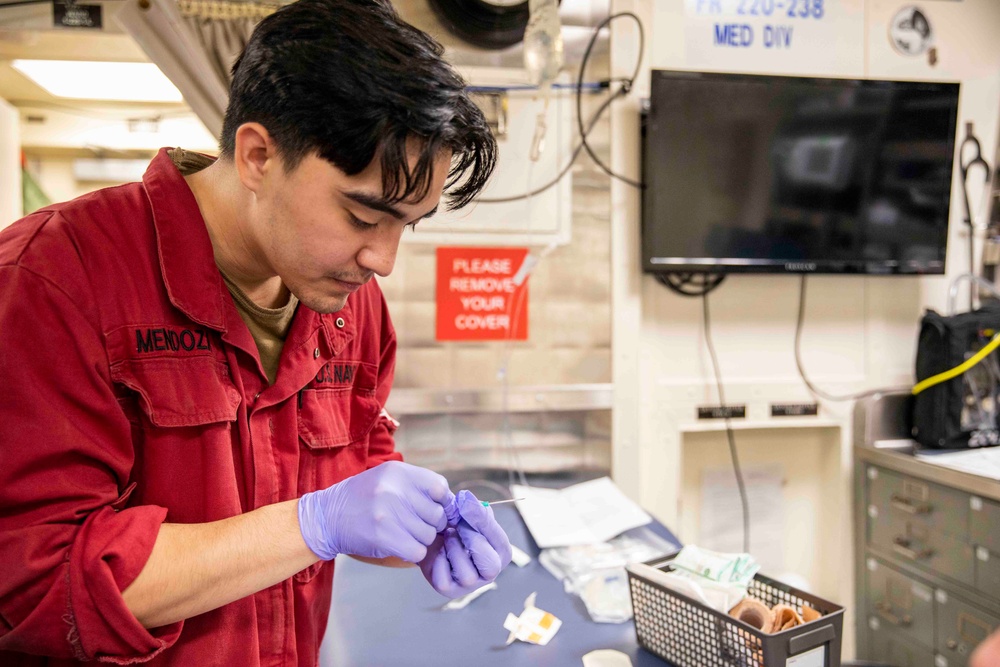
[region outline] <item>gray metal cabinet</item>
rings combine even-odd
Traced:
[[[975,585],[975,570],[973,545],[949,535],[933,532],[918,522],[907,521],[901,522],[883,521],[877,512],[871,512],[869,522],[869,544],[884,553],[913,566],[933,571],[970,586]]]
[[[885,662],[896,667],[966,667],[973,648],[1000,624],[1000,482],[940,467],[915,458],[904,429],[908,398],[903,395],[884,395],[857,402],[855,409],[855,466],[856,606],[857,650],[859,657]]]
[[[976,551],[975,576],[975,585],[985,596],[1000,600],[1000,555],[982,546],[977,546]]]
[[[870,557],[867,561],[868,608],[869,618],[877,618],[879,627],[890,626],[899,634],[906,636],[912,642],[924,645],[928,650],[932,649],[935,625],[934,616],[934,597],[932,588]]]
[[[918,567],[922,567],[969,586],[974,586],[974,552],[973,545],[959,541],[949,536],[930,533],[913,535],[913,541],[908,543],[910,548],[896,550],[902,559],[913,561]]]
[[[935,667],[935,655],[933,650],[914,643],[907,637],[896,633],[891,630],[883,630],[879,621],[871,618],[869,622],[872,629],[868,655],[877,655],[879,659],[895,667]]]
[[[940,667],[966,667],[971,651],[995,629],[1000,626],[1000,619],[967,602],[963,599],[943,589],[938,589],[935,594],[937,625],[935,634],[936,640],[935,650],[944,661],[939,659]]]
[[[921,531],[953,536],[964,542],[968,537],[969,525],[968,521],[969,507],[968,496],[950,489],[915,478],[899,474],[884,468],[872,467],[869,482],[869,493],[871,500],[884,516],[884,520],[895,525],[914,525]]]
[[[1000,553],[1000,503],[972,495],[970,499],[970,533],[972,541],[996,553]]]

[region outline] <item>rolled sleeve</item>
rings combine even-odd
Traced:
[[[119,664],[132,664],[150,660],[178,639],[184,622],[149,630],[143,627],[125,605],[121,592],[132,582],[147,560],[167,510],[145,505],[117,513],[109,507],[91,513],[76,532],[69,549],[63,551],[63,562],[56,567],[37,572],[40,579],[47,583],[47,590],[40,598],[30,595],[13,595],[4,598],[5,615],[19,620],[11,631],[0,638],[0,648],[57,657],[104,661]],[[42,530],[24,530],[10,536],[21,541],[41,537]]]
[[[84,313],[95,311],[83,288],[70,293],[46,278],[16,265],[0,266],[0,410],[0,562],[0,650],[63,658],[127,664],[149,660],[178,639],[182,623],[146,631],[128,609],[121,594],[145,565],[167,511],[159,506],[139,506],[119,511],[112,509],[128,482],[134,458],[130,426],[115,397],[99,327]]]
[[[143,627],[126,606],[121,594],[132,582],[148,560],[160,526],[166,516],[166,509],[154,506],[140,506],[117,513],[109,508],[90,514],[70,554],[69,581],[69,611],[84,631],[80,636],[84,655],[103,661],[121,664],[130,664],[148,660],[175,643],[181,633],[183,621],[150,630]],[[94,650],[88,649],[88,642],[94,642]]]

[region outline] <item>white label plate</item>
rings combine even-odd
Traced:
[[[786,659],[786,667],[826,667],[826,647],[824,645]]]

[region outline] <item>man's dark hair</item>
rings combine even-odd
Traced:
[[[352,176],[362,172],[377,156],[380,160],[384,195],[393,202],[422,198],[429,191],[433,162],[442,149],[450,149],[454,155],[445,188],[448,207],[455,210],[467,204],[483,189],[496,164],[497,146],[482,112],[468,97],[463,80],[442,57],[443,47],[423,32],[402,21],[388,0],[298,0],[260,21],[233,67],[229,101],[221,137],[221,153],[229,159],[234,155],[236,129],[246,122],[259,122],[269,131],[288,170],[294,169],[312,151]],[[421,148],[417,163],[409,169],[407,138],[417,138]]]

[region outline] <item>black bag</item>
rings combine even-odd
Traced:
[[[998,398],[1000,391],[1000,366],[997,352],[992,352],[984,359],[961,375],[929,387],[916,395],[913,404],[912,435],[923,448],[956,448],[985,446],[1000,442],[997,426]],[[919,382],[960,365],[988,343],[1000,329],[1000,306],[991,304],[977,310],[952,316],[943,316],[929,309],[921,320],[916,359],[916,377]]]

